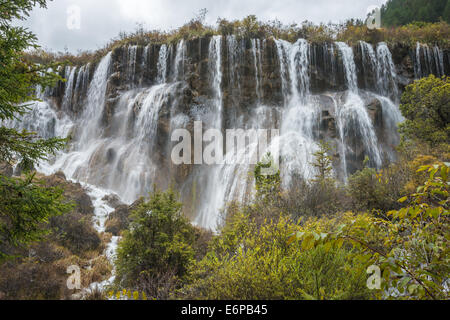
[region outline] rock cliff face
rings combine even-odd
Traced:
[[[360,167],[367,155],[372,166],[379,167],[395,158],[394,148],[398,142],[396,124],[403,120],[397,106],[403,88],[415,79],[432,73],[440,77],[450,73],[450,51],[419,44],[414,48],[398,46],[390,48],[384,43],[373,45],[362,42],[352,47],[344,43],[315,44],[300,40],[293,44],[273,39],[244,39],[217,36],[180,42],[172,45],[129,46],[116,48],[99,62],[61,70],[68,81],[41,93],[44,102],[38,103],[20,126],[36,130],[43,136],[68,135],[72,138],[70,147],[50,163],[42,166],[41,170],[48,173],[61,170],[69,177],[114,191],[128,204],[151,190],[154,185],[164,188],[172,183],[178,189],[194,222],[213,229],[218,220],[220,210],[228,200],[249,198],[253,183],[248,173],[252,168],[251,164],[207,165],[175,165],[171,159],[172,148],[178,143],[170,140],[175,129],[187,128],[193,137],[194,121],[203,121],[203,130],[214,128],[224,132],[228,129],[280,129],[280,135],[276,140],[280,147],[280,169],[286,187],[295,175],[307,179],[313,177],[312,156],[319,140],[326,140],[334,147],[336,175],[342,180]],[[250,154],[255,151],[253,146],[247,146],[242,150]]]

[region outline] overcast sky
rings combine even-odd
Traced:
[[[218,17],[230,19],[240,19],[250,14],[255,14],[259,19],[264,21],[278,19],[285,24],[307,20],[317,23],[322,22],[339,22],[349,18],[362,18],[366,16],[367,10],[370,6],[383,4],[387,0],[226,0],[94,0],[55,0],[48,3],[48,9],[35,9],[28,20],[21,24],[31,29],[38,36],[39,42],[44,48],[59,51],[66,47],[71,51],[98,49],[106,44],[112,38],[116,37],[120,31],[134,31],[138,23],[143,24],[146,29],[160,29],[169,30],[180,26],[191,19],[203,8],[209,10],[205,20],[209,24],[215,24]],[[73,6],[80,9],[80,24],[78,30],[76,20],[69,18],[77,16],[76,11],[70,11]],[[72,28],[68,28],[68,18]]]

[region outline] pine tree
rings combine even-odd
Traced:
[[[443,16],[444,21],[447,21],[445,22],[450,23],[450,1],[447,1],[447,4],[444,11]]]
[[[255,181],[257,196],[258,199],[263,199],[268,201],[274,198],[276,198],[281,190],[281,179],[279,170],[276,166],[272,155],[269,153],[263,157],[262,161],[257,164],[254,170]],[[265,172],[262,170],[266,168]]]
[[[70,206],[64,203],[61,190],[46,187],[43,183],[35,179],[35,175],[31,171],[35,164],[42,160],[46,160],[49,154],[53,154],[64,146],[66,141],[62,139],[55,138],[47,140],[39,138],[35,133],[0,126],[0,163],[11,165],[18,164],[25,171],[25,177],[14,178],[0,173],[0,261],[10,256],[15,247],[24,246],[41,238],[45,233],[43,225],[48,221],[49,217],[60,214],[69,210]],[[60,78],[48,70],[56,65],[37,65],[28,61],[24,58],[23,51],[30,48],[38,48],[36,36],[25,28],[11,25],[13,20],[25,20],[34,6],[46,7],[46,0],[8,0],[0,2],[0,118],[2,126],[8,120],[17,119],[29,111],[30,102],[36,99],[36,90],[38,86],[45,87],[54,85]]]
[[[328,180],[332,178],[332,169],[333,171],[332,164],[333,159],[330,154],[331,148],[327,142],[321,141],[319,144],[319,150],[313,154],[315,158],[313,165],[316,169],[317,173],[313,181],[315,182],[324,183],[328,181]]]
[[[450,17],[447,11],[450,2],[447,0],[389,0],[382,8],[381,12],[382,14],[382,23],[386,26],[397,26],[404,25],[415,22],[439,22],[441,18],[448,23],[450,23]]]

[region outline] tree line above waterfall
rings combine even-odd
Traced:
[[[419,23],[413,23],[391,27],[385,27],[370,31],[362,19],[350,19],[341,23],[315,24],[309,21],[287,24],[277,20],[267,21],[261,21],[254,15],[250,15],[240,20],[230,20],[218,18],[216,25],[206,25],[205,18],[207,12],[204,8],[191,20],[179,28],[172,30],[146,30],[139,24],[135,31],[129,32],[122,32],[108,43],[105,47],[96,51],[79,51],[76,55],[68,52],[47,52],[41,49],[34,50],[25,54],[28,58],[40,63],[46,63],[58,61],[68,61],[77,65],[82,65],[89,62],[98,61],[108,52],[118,47],[130,45],[166,44],[176,43],[182,39],[187,40],[218,35],[228,36],[233,35],[239,38],[248,38],[263,39],[274,38],[294,42],[301,38],[305,39],[313,43],[317,43],[341,41],[353,44],[362,41],[375,44],[383,41],[393,45],[400,44],[412,47],[418,42],[438,45],[444,49],[450,47],[450,27],[447,21],[424,20]],[[385,9],[384,14],[390,10]]]

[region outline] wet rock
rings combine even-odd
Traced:
[[[119,236],[122,231],[128,229],[130,221],[130,215],[133,210],[137,209],[144,200],[141,198],[133,203],[132,205],[120,205],[115,208],[116,210],[111,213],[106,223],[106,232],[114,235],[115,236]]]
[[[110,207],[115,209],[123,204],[117,195],[106,195],[102,200],[107,202],[107,203]]]
[[[370,118],[371,118],[373,123],[376,128],[381,128],[383,125],[383,115],[382,106],[381,102],[377,99],[373,98],[366,106],[368,110]]]

